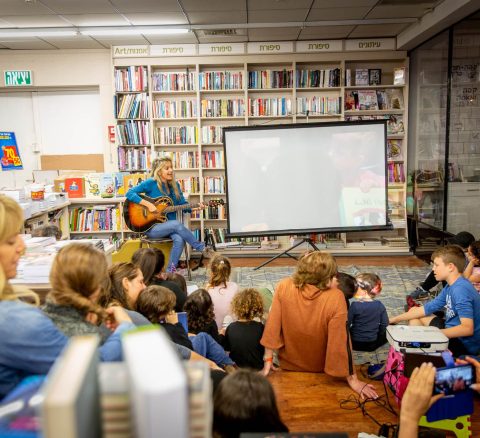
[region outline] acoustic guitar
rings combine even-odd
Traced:
[[[199,207],[200,203],[190,204],[174,205],[172,199],[168,197],[151,198],[143,194],[138,195],[143,199],[150,202],[156,206],[157,210],[156,212],[150,212],[145,206],[126,200],[123,207],[123,215],[125,223],[130,230],[134,232],[146,232],[157,223],[162,223],[167,221],[168,219],[166,215],[171,212],[175,212]],[[225,204],[222,199],[209,201],[205,206],[212,207]]]

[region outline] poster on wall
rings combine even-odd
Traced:
[[[3,171],[10,170],[19,170],[23,169],[23,165],[20,156],[14,132],[0,132],[1,167]]]

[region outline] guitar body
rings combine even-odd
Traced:
[[[139,196],[143,199],[153,203],[157,208],[157,213],[150,212],[147,208],[142,205],[126,200],[123,207],[123,215],[125,223],[130,230],[136,232],[146,232],[157,223],[162,223],[168,220],[165,213],[163,213],[166,208],[173,206],[172,200],[168,197],[151,198],[145,195],[141,194]]]

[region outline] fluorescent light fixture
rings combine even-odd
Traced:
[[[81,28],[79,32],[83,35],[94,36],[117,36],[142,35],[167,35],[184,34],[189,32],[189,29],[183,28],[172,28],[150,27],[130,27],[124,26],[126,27],[115,27],[107,28],[109,27],[97,28]]]
[[[42,28],[34,29],[30,28],[28,29],[0,29],[0,38],[6,38],[39,37],[57,37],[74,36],[78,35],[78,30],[66,29]]]

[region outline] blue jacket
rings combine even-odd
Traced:
[[[0,400],[26,376],[37,374],[47,374],[54,362],[68,342],[68,338],[58,330],[52,321],[39,309],[18,301],[0,301]],[[118,361],[122,359],[121,340],[121,332],[135,327],[130,323],[122,323],[100,349],[100,360],[105,361]]]
[[[126,194],[126,198],[130,201],[139,204],[142,199],[139,194],[143,193],[151,198],[155,198],[165,196],[169,197],[173,201],[173,205],[181,205],[188,204],[184,197],[179,184],[176,182],[180,196],[179,198],[175,197],[173,190],[171,190],[167,193],[161,191],[157,183],[153,178],[149,178],[135,187],[131,188]],[[167,214],[167,217],[170,221],[176,219],[176,212],[171,212]],[[192,210],[185,210],[186,212],[190,212]]]

